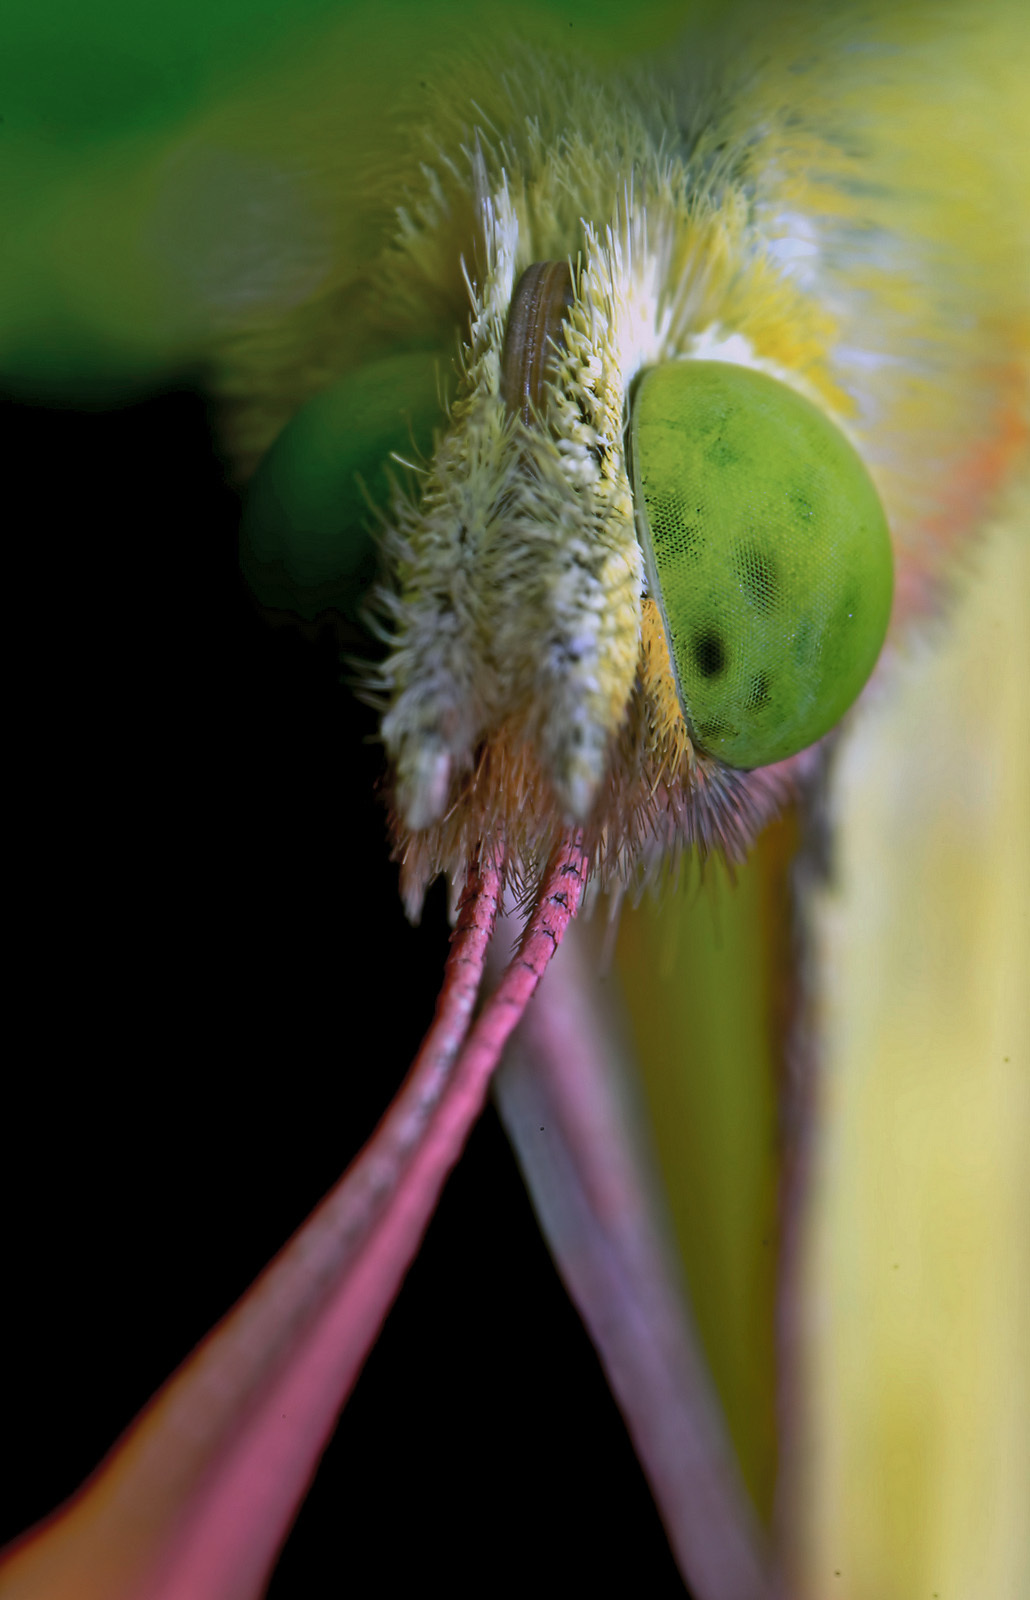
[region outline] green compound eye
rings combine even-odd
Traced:
[[[892,552],[883,507],[862,462],[835,424],[787,385],[756,370],[726,363],[681,360],[645,372],[631,404],[631,459],[638,524],[653,593],[663,615],[684,715],[699,746],[733,767],[752,768],[781,760],[813,743],[834,725],[860,692],[879,655],[889,620],[893,582]]]
[[[259,465],[248,491],[241,527],[240,560],[247,581],[261,603],[311,619],[330,607],[357,621],[362,599],[377,574],[377,556],[363,484],[375,505],[387,504],[389,453],[431,452],[435,429],[444,422],[440,376],[449,365],[446,355],[419,350],[389,356],[354,370],[302,406]]]

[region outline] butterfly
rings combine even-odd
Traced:
[[[629,87],[535,56],[480,72],[475,89],[434,100],[430,142],[440,157],[401,171],[414,197],[406,207],[383,182],[375,203],[402,220],[378,259],[373,292],[357,318],[369,359],[354,363],[348,284],[334,284],[317,317],[301,297],[299,361],[280,305],[264,324],[237,331],[217,382],[236,407],[230,435],[237,460],[265,454],[265,488],[304,441],[306,383],[319,390],[306,406],[372,405],[361,376],[386,359],[422,369],[416,388],[439,407],[440,329],[462,339],[451,415],[383,515],[394,572],[384,603],[390,653],[371,685],[387,702],[383,731],[395,775],[394,837],[412,910],[435,873],[478,886],[460,924],[466,948],[484,939],[476,908],[509,887],[536,895],[544,918],[562,886],[541,888],[540,866],[552,851],[559,878],[581,885],[588,868],[619,892],[660,873],[670,850],[720,842],[739,855],[788,789],[819,774],[807,746],[772,748],[798,771],[766,778],[754,730],[769,716],[778,738],[785,705],[762,662],[738,673],[731,702],[707,699],[736,635],[712,632],[735,594],[747,600],[747,641],[776,587],[780,546],[733,545],[736,585],[698,625],[690,588],[661,553],[660,434],[692,407],[698,378],[711,382],[722,419],[769,392],[832,426],[863,495],[871,473],[895,539],[895,624],[902,625],[934,603],[942,553],[987,509],[1019,458],[1019,295],[1005,230],[976,256],[972,184],[939,198],[926,181],[926,149],[948,150],[945,122],[983,91],[954,39],[940,40],[926,17],[869,26],[845,14],[793,33],[786,15],[742,62],[717,38]],[[453,557],[439,551],[434,509],[474,480],[469,470],[445,471],[447,450],[491,468],[501,515],[485,517],[480,484],[470,511],[487,529],[468,573],[470,623],[447,663],[434,656],[446,619],[432,591]],[[540,262],[559,299],[530,318],[530,360],[552,368],[521,416],[503,394],[513,294]],[[582,503],[600,526],[613,505],[623,537],[611,583],[575,559]],[[724,458],[757,439],[766,474],[782,451],[753,421],[714,440]],[[395,340],[410,301],[423,347],[382,358],[375,338]],[[699,1558],[691,1533],[679,1554],[696,1592],[720,1592]],[[919,72],[953,91],[904,119]],[[527,528],[558,523],[570,537],[526,551]],[[580,644],[591,616],[616,629],[593,656]],[[578,494],[554,474],[554,438],[565,443]],[[600,598],[558,603],[571,573]],[[680,555],[697,570],[699,542],[680,519]],[[877,655],[884,618],[862,631],[860,655]],[[726,730],[727,708],[755,712],[749,732]],[[552,415],[572,386],[578,407],[567,427]],[[802,515],[819,517],[795,484],[780,484]],[[663,384],[693,379],[689,397],[662,395]],[[744,1553],[747,1593],[765,1581]],[[859,589],[890,590],[879,566]],[[981,36],[968,14],[959,10],[971,49]],[[498,403],[471,428],[485,393]],[[669,612],[678,582],[689,610]],[[903,108],[881,122],[869,107]],[[603,675],[621,660],[621,687]],[[583,378],[554,380],[574,362]],[[323,314],[343,302],[339,328]],[[335,377],[342,347],[351,373]],[[497,368],[481,393],[477,371]],[[488,854],[504,838],[511,855]]]

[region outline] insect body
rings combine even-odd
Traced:
[[[1010,157],[1030,144],[999,131],[995,79],[1011,58],[1021,107],[1022,6],[914,6],[735,8],[722,41],[696,33],[637,76],[514,47],[418,68],[418,107],[373,186],[352,182],[359,142],[306,154],[300,165],[322,178],[332,248],[265,317],[247,294],[230,297],[242,322],[213,361],[239,477],[252,476],[244,562],[290,608],[349,607],[369,572],[354,530],[374,519],[383,560],[375,601],[384,650],[364,682],[381,701],[393,834],[408,911],[417,916],[429,880],[446,873],[462,901],[437,1015],[405,1085],[361,1156],[251,1292],[171,1382],[86,1491],[4,1567],[29,1595],[212,1600],[259,1593],[330,1430],[401,1281],[513,1028],[592,878],[617,888],[645,879],[687,846],[741,856],[801,771],[821,767],[818,742],[859,691],[878,655],[939,592],[939,569],[1026,447],[1025,180]],[[615,1031],[598,1022],[575,964],[557,970],[502,1092],[574,1293],[595,1336],[691,1590],[705,1600],[754,1600],[776,1591],[770,1552],[743,1493],[648,1200],[651,1176],[604,1081]],[[474,1013],[495,916],[511,891],[525,891],[526,929],[497,988]],[[652,1015],[680,1070],[719,985],[707,972],[674,1024]],[[852,1593],[888,1593],[897,1563],[886,1562]],[[889,774],[875,774],[876,802],[897,821]],[[898,1389],[905,1428],[923,1371]],[[908,1002],[912,948],[891,975]],[[383,81],[393,82],[394,39],[381,43]],[[856,1012],[864,1021],[880,1003],[861,989]],[[957,766],[949,727],[938,770]],[[812,1596],[838,1592],[822,1566]],[[905,1526],[890,1495],[883,1528]],[[302,113],[293,151],[314,141]],[[765,942],[787,948],[783,915]],[[912,1525],[928,1525],[921,1482]],[[720,1009],[735,1024],[742,986]]]

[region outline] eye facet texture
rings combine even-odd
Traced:
[[[663,364],[642,375],[631,409],[631,459],[638,524],[652,587],[663,614],[683,712],[698,745],[732,767],[753,768],[786,758],[814,742],[834,725],[860,692],[879,655],[889,620],[893,583],[892,551],[883,508],[863,464],[841,432],[824,414],[789,386],[756,370],[726,363],[683,360]]]

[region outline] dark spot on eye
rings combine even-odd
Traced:
[[[704,517],[700,507],[694,514],[685,504],[680,497],[672,494],[657,492],[645,495],[648,525],[656,548],[660,547],[666,556],[676,556],[693,560],[699,556],[704,546],[704,535],[702,523],[694,518]]]
[[[713,628],[694,635],[691,652],[694,665],[699,674],[706,679],[717,677],[726,669],[726,650],[721,636]]]
[[[704,452],[706,460],[716,466],[727,467],[737,464],[741,458],[740,451],[721,435],[707,444]]]
[[[836,621],[838,627],[844,630],[851,626],[860,607],[860,597],[856,591],[846,594],[839,604]]]
[[[810,619],[805,618],[796,625],[791,643],[791,653],[794,661],[799,668],[806,669],[819,653],[819,638]]]
[[[738,580],[745,595],[755,609],[763,615],[773,611],[780,597],[780,580],[774,563],[767,553],[753,545],[741,545],[735,551],[734,564]]]
[[[759,673],[751,679],[745,704],[748,709],[762,709],[768,704],[770,696],[770,685],[768,676],[764,673]]]
[[[713,717],[698,725],[696,730],[698,741],[702,747],[709,747],[716,744],[722,739],[728,736],[733,737],[737,734],[738,730],[730,726],[723,718]]]

